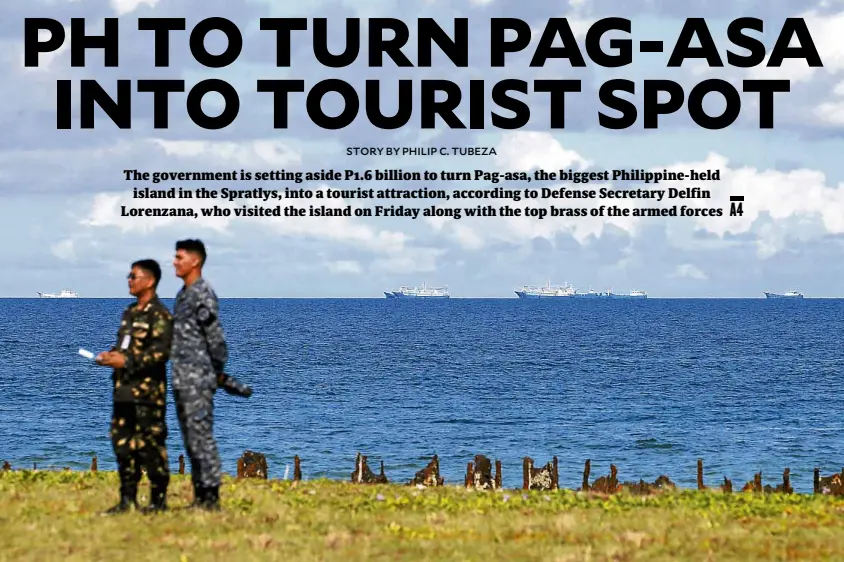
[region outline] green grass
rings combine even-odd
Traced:
[[[511,490],[473,492],[454,486],[426,489],[395,484],[372,486],[333,481],[226,480],[221,490],[222,512],[212,513],[184,509],[193,500],[189,476],[172,476],[168,513],[150,516],[136,513],[108,517],[100,514],[117,500],[117,478],[114,472],[12,471],[0,473],[0,560],[343,560],[650,560],[828,560],[844,554],[844,498],[818,495],[733,493],[725,494],[715,491],[680,491],[645,497],[622,494],[602,498],[566,490],[551,492]],[[143,504],[148,500],[148,488],[143,483],[140,498]]]

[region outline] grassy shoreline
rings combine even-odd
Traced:
[[[108,517],[100,514],[117,500],[117,477],[115,472],[13,470],[0,472],[0,560],[90,560],[94,559],[167,560],[502,560],[758,560],[778,559],[828,560],[844,552],[844,497],[827,495],[677,490],[646,496],[623,493],[606,496],[565,490],[524,492],[520,490],[472,491],[456,485],[425,489],[399,484],[370,485],[324,480],[294,481],[226,478],[221,490],[222,512],[210,513],[185,509],[192,499],[189,475],[172,475],[168,513],[150,516],[137,513]],[[139,499],[143,505],[148,499],[148,488],[144,479]]]

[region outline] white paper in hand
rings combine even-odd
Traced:
[[[91,352],[82,348],[81,347],[78,351],[79,355],[89,359],[94,359],[95,355]]]

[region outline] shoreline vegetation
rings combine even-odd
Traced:
[[[199,560],[216,559],[271,560],[639,560],[756,560],[779,559],[826,560],[844,553],[844,495],[841,484],[843,473],[816,479],[814,493],[796,493],[790,488],[788,468],[779,486],[762,485],[761,474],[733,490],[730,483],[708,488],[701,481],[702,462],[698,463],[698,489],[679,489],[665,475],[652,482],[618,482],[616,468],[590,482],[587,461],[582,489],[557,488],[556,465],[552,462],[537,468],[525,458],[522,489],[500,488],[500,466],[479,455],[467,467],[466,481],[443,485],[436,457],[412,479],[390,483],[367,467],[366,457],[359,455],[348,480],[302,480],[297,458],[293,480],[266,478],[266,463],[261,454],[248,452],[238,461],[238,476],[226,475],[221,490],[222,512],[206,512],[187,508],[193,498],[190,477],[182,468],[171,476],[167,513],[152,515],[136,513],[105,517],[101,514],[118,500],[118,478],[114,471],[98,471],[95,458],[90,471],[23,469],[0,470],[0,544],[4,544],[2,560],[80,560],[128,558],[135,560]],[[139,495],[140,506],[149,501],[148,483],[143,478]]]

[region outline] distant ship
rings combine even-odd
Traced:
[[[591,289],[585,293],[579,292],[574,287],[567,283],[553,288],[548,280],[545,287],[534,287],[525,285],[514,291],[520,299],[555,298],[602,298],[627,299],[631,298],[642,299],[646,299],[648,294],[643,291],[635,290],[625,294],[619,294],[615,293],[611,290],[604,292],[598,292]]]
[[[799,291],[791,290],[781,294],[769,292],[764,292],[765,296],[769,299],[786,298],[793,298],[801,299],[805,296]]]
[[[605,292],[597,292],[591,289],[585,293],[575,292],[574,297],[577,298],[601,298],[624,299],[646,299],[648,296],[646,292],[638,290],[633,290],[628,293],[614,293],[611,289]]]
[[[38,292],[39,298],[79,298],[79,293],[75,292],[68,289],[64,289],[59,293],[46,293]]]
[[[525,285],[515,291],[518,297],[524,299],[550,298],[565,297],[574,297],[577,291],[570,285],[567,282],[560,286],[552,287],[549,280],[544,287],[534,287]]]
[[[643,291],[639,290],[632,290],[628,293],[618,294],[610,292],[606,294],[609,298],[620,299],[647,299],[647,293]]]
[[[396,291],[385,291],[384,293],[387,299],[400,298],[451,298],[447,286],[430,288],[423,282],[422,287],[412,287],[402,286]]]

